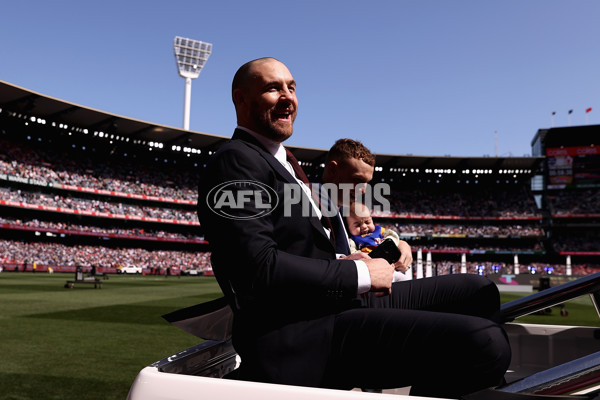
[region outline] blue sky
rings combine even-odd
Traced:
[[[212,1],[35,1],[25,0],[5,3],[0,14],[0,80],[80,105],[154,123],[181,128],[183,121],[184,80],[178,76],[172,46],[175,35],[213,43],[213,52],[199,78],[192,83],[191,130],[230,137],[236,122],[230,96],[231,79],[238,67],[248,60],[271,55],[287,64],[298,83],[299,111],[293,136],[287,144],[328,149],[337,138],[346,137],[362,140],[374,153],[449,156],[529,156],[531,140],[538,129],[554,126],[600,124],[600,2],[595,0],[514,0],[492,1],[470,0],[315,0],[288,2],[259,0],[247,1],[217,0]]]

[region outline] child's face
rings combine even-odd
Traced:
[[[357,213],[351,213],[347,218],[348,229],[350,234],[355,236],[362,235],[374,232],[375,226],[371,217],[368,209],[364,207]]]

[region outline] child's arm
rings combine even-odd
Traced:
[[[411,266],[413,261],[412,252],[410,245],[406,242],[400,239],[398,234],[394,230],[386,228],[383,232],[383,239],[391,238],[397,245],[401,252],[401,257],[399,261],[394,264],[395,269],[402,272],[406,272]]]

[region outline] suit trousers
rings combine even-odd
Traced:
[[[499,385],[510,363],[511,352],[507,337],[502,327],[498,324],[500,303],[497,287],[489,279],[476,275],[448,275],[394,283],[390,295],[377,297],[370,293],[363,298],[363,307],[341,312],[336,316],[333,335],[332,351],[327,367],[324,386],[339,389],[350,389],[354,387],[383,389],[411,386],[411,395],[454,398],[486,388]]]

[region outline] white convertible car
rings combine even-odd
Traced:
[[[589,327],[520,324],[511,322],[517,317],[546,309],[584,295],[590,295],[597,311],[600,303],[600,272],[548,289],[530,295],[503,305],[502,309],[513,353],[513,357],[510,368],[506,375],[507,384],[500,388],[478,392],[465,396],[464,400],[587,399],[600,399],[600,328]],[[239,360],[228,338],[231,326],[231,312],[222,298],[178,311],[163,317],[173,324],[195,335],[208,340],[200,344],[151,364],[139,373],[130,390],[128,400],[182,400],[201,399],[206,400],[229,399],[260,400],[276,399],[297,400],[372,399],[393,396],[397,399],[418,399],[408,395],[409,388],[399,388],[395,390],[385,390],[381,393],[363,392],[359,390],[345,391],[239,381],[225,377],[238,366]],[[433,375],[431,384],[436,384]]]

